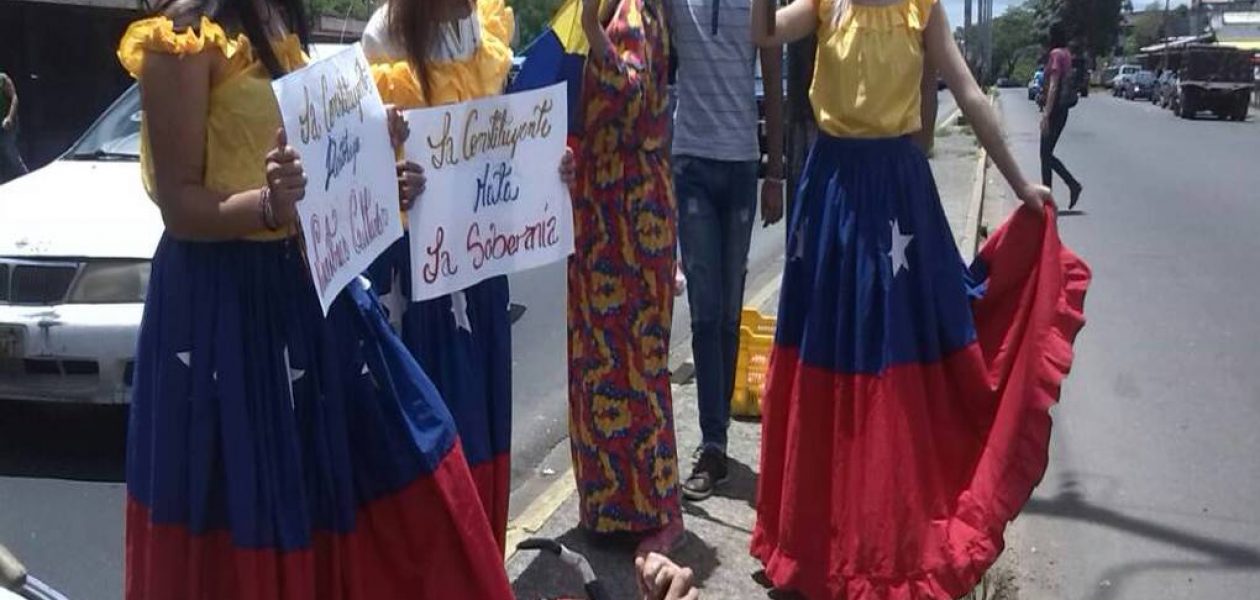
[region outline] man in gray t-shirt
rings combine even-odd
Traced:
[[[782,120],[782,50],[758,50],[751,41],[752,0],[673,0],[669,3],[673,51],[678,62],[672,155],[679,214],[679,234],[692,322],[693,347],[703,440],[692,473],[683,486],[684,497],[694,501],[706,499],[727,476],[726,447],[748,253],[757,209],[759,167],[761,160],[759,137],[758,86],[754,71],[759,53],[764,85],[768,166],[761,185],[762,217],[767,226],[781,219],[783,210]]]

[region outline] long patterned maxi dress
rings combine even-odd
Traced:
[[[588,59],[583,82],[584,133],[578,153],[578,181],[574,196],[576,251],[569,264],[570,406],[571,442],[584,527],[599,533],[653,531],[681,518],[668,356],[673,304],[673,278],[676,242],[676,214],[668,152],[667,33],[662,9],[656,0],[623,0],[606,30],[613,46],[601,60]]]

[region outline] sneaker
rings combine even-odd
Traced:
[[[682,487],[683,494],[686,499],[692,501],[702,501],[712,496],[718,485],[724,484],[728,478],[727,456],[721,451],[711,448],[705,448],[700,453],[694,464],[692,473]]]

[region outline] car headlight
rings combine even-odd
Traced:
[[[87,262],[73,286],[68,299],[69,303],[90,304],[123,303],[143,303],[147,293],[151,268],[150,260],[104,260]]]

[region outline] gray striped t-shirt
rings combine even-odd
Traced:
[[[673,154],[716,160],[733,161],[759,160],[758,119],[754,74],[757,52],[751,40],[751,0],[669,0],[673,48],[678,60],[676,91],[677,97],[673,135]],[[715,30],[713,7],[719,2]]]

